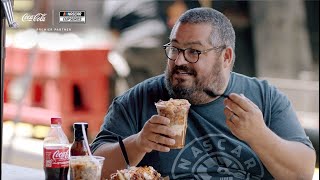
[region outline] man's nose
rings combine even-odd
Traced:
[[[188,64],[188,62],[185,58],[183,52],[181,51],[178,55],[178,56],[175,61],[175,64],[178,66],[186,64]]]

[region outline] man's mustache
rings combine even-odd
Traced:
[[[185,71],[184,72],[194,76],[197,76],[197,72],[193,69],[190,68],[186,66],[175,66],[174,68],[173,66],[172,73],[173,74],[178,74],[180,70],[181,71]]]

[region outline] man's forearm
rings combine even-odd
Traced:
[[[124,169],[126,166],[126,164],[120,148],[119,143],[108,143],[99,147],[94,153],[94,155],[106,157],[105,158],[102,174],[102,176],[105,180],[105,178],[109,178],[110,174],[111,174],[117,171],[115,170]],[[142,159],[146,153],[139,151],[140,147],[136,147],[136,144],[134,140],[136,135],[133,135],[123,140],[128,154],[129,161],[131,166],[136,166]]]
[[[257,154],[265,166],[272,175],[277,179],[305,179],[309,180],[312,179],[313,171],[314,173],[315,161],[316,159],[314,150],[301,143],[297,142],[288,141],[281,138],[267,128],[266,132],[262,132],[260,138],[257,137],[255,141],[248,143],[251,147]]]

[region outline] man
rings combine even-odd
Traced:
[[[117,170],[125,168],[125,162],[122,156],[120,148],[116,140],[118,135],[125,138],[124,143],[127,150],[131,166],[139,166],[148,165],[152,166],[164,176],[170,176],[171,179],[312,179],[315,163],[315,153],[312,145],[300,124],[287,97],[265,81],[251,78],[232,72],[234,62],[235,34],[230,21],[221,13],[210,8],[195,8],[184,13],[176,23],[172,30],[169,43],[164,46],[168,60],[165,75],[154,77],[139,84],[122,95],[114,99],[101,130],[97,137],[92,144],[94,154],[106,157],[103,173],[106,177]],[[169,149],[168,146],[174,144],[173,137],[175,133],[170,130],[167,125],[170,120],[164,117],[158,116],[154,103],[160,100],[167,100],[171,98],[185,98],[192,104],[189,111],[186,144],[183,149]],[[223,94],[229,98],[223,98]]]

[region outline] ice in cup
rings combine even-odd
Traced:
[[[157,110],[158,114],[162,116],[166,117],[171,120],[170,121],[169,127],[175,132],[176,132],[176,136],[174,138],[176,142],[173,146],[168,146],[172,149],[179,149],[183,148],[185,144],[185,140],[187,125],[188,114],[190,106],[190,103],[185,99],[172,99],[172,98],[167,101],[164,101],[160,100],[159,102],[155,103]]]
[[[71,156],[70,159],[70,170],[71,168],[70,174],[73,180],[99,180],[101,179],[101,175],[104,159],[105,161],[105,158],[100,156]]]

